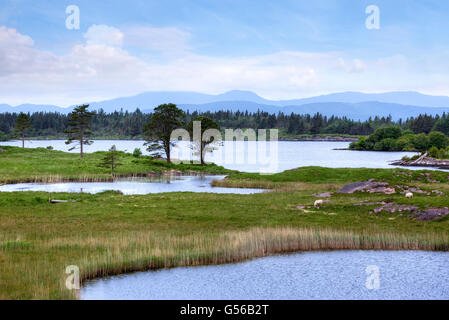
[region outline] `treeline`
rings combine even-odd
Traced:
[[[441,132],[437,131],[433,131],[428,134],[424,133],[415,134],[410,130],[403,130],[398,127],[392,126],[377,129],[375,132],[367,137],[362,137],[357,141],[351,143],[349,148],[353,150],[366,151],[419,151],[423,152],[428,151],[431,156],[435,158],[445,159],[449,158],[449,137]]]
[[[221,128],[243,128],[263,129],[276,128],[281,129],[281,136],[291,136],[307,134],[334,134],[357,135],[371,135],[379,128],[391,126],[396,126],[404,130],[409,130],[415,134],[424,133],[428,134],[432,131],[439,131],[449,135],[449,115],[445,114],[441,116],[423,115],[393,122],[392,117],[374,117],[364,121],[355,121],[345,117],[325,116],[319,113],[313,115],[287,114],[282,113],[272,114],[265,112],[248,113],[244,112],[220,111],[216,112],[194,113],[186,112],[181,120],[186,124],[199,115],[203,115],[217,122]],[[138,109],[134,112],[117,111],[112,113],[106,113],[102,110],[95,112],[90,121],[93,137],[120,137],[124,138],[143,137],[143,129],[145,124],[149,122],[152,114],[145,114]],[[33,137],[63,137],[68,124],[68,115],[59,113],[36,112],[29,115],[31,124],[27,135]],[[14,113],[1,113],[0,118],[0,139],[6,139],[15,136],[14,127],[18,114]]]

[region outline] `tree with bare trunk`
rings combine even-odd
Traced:
[[[221,140],[217,141],[214,139],[216,138],[214,135],[210,136],[204,134],[209,130],[213,129],[219,132],[220,131],[220,127],[218,123],[207,117],[203,116],[198,116],[191,121],[187,126],[187,130],[192,138],[194,138],[194,123],[198,121],[200,128],[200,134],[199,141],[193,141],[192,147],[200,157],[200,162],[203,167],[204,165],[204,160],[206,152],[211,152],[215,149],[213,145],[221,142]]]
[[[66,142],[67,145],[74,142],[79,143],[68,150],[73,150],[79,146],[80,148],[80,158],[83,158],[83,146],[92,144],[93,142],[88,139],[89,135],[92,133],[89,125],[90,118],[95,114],[87,110],[90,105],[82,105],[75,108],[69,115],[69,129],[65,131],[69,136]]]

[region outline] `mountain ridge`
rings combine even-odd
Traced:
[[[271,100],[261,97],[252,91],[238,90],[233,90],[220,94],[214,95],[188,91],[154,91],[146,92],[130,97],[123,97],[97,102],[85,102],[90,104],[92,110],[102,109],[106,112],[112,112],[121,110],[128,111],[134,111],[138,108],[144,112],[151,112],[155,106],[169,102],[177,104],[184,110],[213,111],[223,110],[257,112],[257,110],[273,113],[283,112],[288,113],[314,113],[319,112],[328,116],[332,115],[345,116],[352,119],[363,120],[370,116],[386,116],[391,113],[394,118],[415,116],[421,113],[438,114],[449,111],[449,97],[427,95],[412,91],[402,91],[379,93],[343,92],[335,93],[300,99],[282,100]],[[41,105],[25,104],[14,107],[4,104],[0,104],[0,113],[7,112],[40,112],[38,111],[69,113],[74,106],[65,108],[52,105]]]

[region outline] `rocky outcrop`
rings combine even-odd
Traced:
[[[359,192],[380,193],[389,194],[393,194],[397,191],[392,187],[390,187],[388,183],[384,182],[375,182],[372,178],[368,181],[362,182],[357,182],[345,185],[337,193],[344,194],[352,194],[359,191]]]
[[[421,220],[426,221],[433,220],[444,217],[445,216],[449,214],[449,208],[445,207],[441,208],[442,207],[433,207],[435,208],[430,208],[424,211],[421,211],[415,214],[415,218],[416,217]]]
[[[442,160],[433,158],[428,156],[428,153],[425,153],[425,154],[414,160],[400,160],[389,163],[392,165],[399,166],[404,166],[429,167],[435,167],[441,169],[449,169],[449,160]],[[430,173],[427,174],[430,175]]]
[[[399,204],[391,202],[389,203],[385,203],[381,206],[375,209],[370,213],[375,213],[377,214],[382,212],[391,213],[399,213],[400,217],[404,213],[414,214],[412,215],[422,221],[429,221],[444,217],[449,214],[449,209],[446,207],[435,207],[422,210],[417,206],[413,205]]]
[[[393,213],[399,212],[399,213],[403,212],[407,212],[412,213],[418,212],[419,208],[417,206],[413,205],[408,205],[392,203],[386,203],[386,204],[380,207],[374,209],[373,212],[376,213],[384,212]]]

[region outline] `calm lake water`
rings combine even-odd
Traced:
[[[279,172],[304,166],[340,167],[355,168],[363,167],[372,168],[393,168],[388,162],[400,159],[404,156],[415,154],[408,152],[369,152],[338,150],[334,150],[348,147],[350,142],[314,142],[292,141],[280,141],[276,144],[271,142],[237,142],[225,141],[223,146],[219,146],[216,150],[206,155],[206,161],[212,162],[230,169],[249,172]],[[145,141],[123,140],[96,140],[92,145],[84,147],[86,152],[104,151],[109,149],[112,145],[116,145],[117,149],[131,153],[135,148],[139,148],[147,154],[143,145]],[[55,150],[68,151],[69,147],[61,140],[31,140],[25,142],[25,147],[31,148],[52,146]],[[196,158],[188,143],[181,142],[173,151],[172,158],[187,160]],[[21,146],[20,141],[0,142],[0,145],[8,145]],[[77,149],[71,152],[79,152]]]
[[[149,300],[172,299],[176,300],[187,299],[197,300],[204,299],[248,300],[279,299],[291,300],[298,299],[369,299],[382,300],[399,299],[403,300],[418,299],[449,299],[449,253],[413,251],[337,251],[333,252],[311,252],[262,258],[243,263],[215,266],[191,267],[137,273],[100,279],[88,282],[81,290],[81,299],[130,299]],[[368,265],[378,269],[379,288],[375,290],[375,282],[367,281],[368,277],[376,277],[374,269],[367,270]]]
[[[130,179],[125,179],[112,182],[92,182],[49,183],[29,183],[13,184],[0,186],[0,192],[29,191],[62,192],[76,193],[80,192],[91,193],[98,193],[110,190],[120,191],[124,194],[128,195],[173,192],[199,192],[218,193],[241,194],[250,194],[263,192],[265,190],[259,189],[228,188],[212,187],[210,183],[215,179],[222,179],[226,176],[181,176],[177,177],[167,177],[147,179],[148,178]]]

